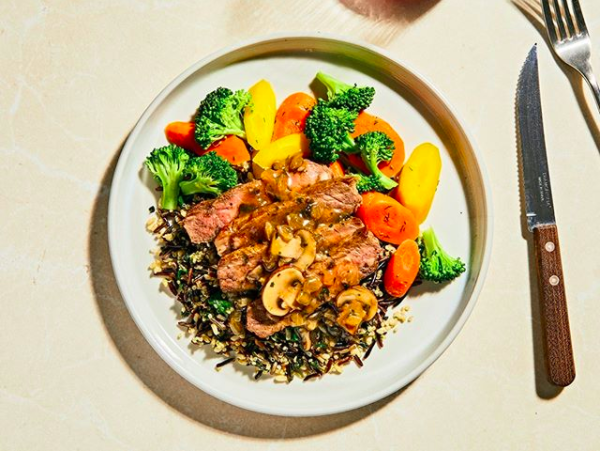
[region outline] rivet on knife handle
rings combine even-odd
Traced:
[[[570,332],[566,298],[557,229],[556,225],[542,225],[534,228],[534,246],[536,253],[538,276],[545,350],[549,377],[552,383],[559,386],[566,386],[572,383],[575,378],[575,370]]]

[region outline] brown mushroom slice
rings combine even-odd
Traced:
[[[368,289],[362,286],[355,286],[340,293],[336,300],[337,307],[343,310],[345,305],[354,302],[360,303],[363,307],[365,314],[364,321],[369,321],[375,316],[378,306],[378,301],[374,294]]]
[[[300,237],[295,237],[288,241],[286,241],[280,236],[278,235],[272,240],[270,249],[271,255],[287,258],[295,260],[299,258],[303,255],[303,251]]]
[[[295,266],[304,271],[314,262],[316,255],[316,241],[313,235],[309,231],[305,230],[300,230],[296,235],[301,239],[302,253],[294,264]]]
[[[285,316],[294,306],[303,284],[304,278],[301,272],[298,268],[291,266],[283,266],[274,272],[264,285],[261,296],[264,307],[270,313],[275,316]]]

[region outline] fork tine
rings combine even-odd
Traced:
[[[562,0],[563,5],[564,9],[566,24],[571,37],[573,37],[577,34],[575,28],[572,18],[572,16],[569,7],[569,1],[567,0]]]
[[[542,0],[543,11],[547,29],[552,45],[556,44],[559,40],[557,36],[551,9],[550,7],[549,0]]]
[[[559,30],[561,37],[561,39],[568,39],[569,35],[567,33],[565,28],[564,21],[563,12],[558,1],[559,0],[553,0],[556,20]]]
[[[579,31],[579,32],[583,34],[587,34],[588,33],[587,28],[581,8],[579,1],[580,0],[571,0],[573,1],[573,5],[574,13]]]

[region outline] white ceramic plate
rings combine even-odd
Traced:
[[[301,416],[330,414],[360,407],[379,400],[408,384],[434,362],[456,337],[471,312],[482,285],[490,256],[492,223],[489,186],[475,145],[451,106],[424,78],[388,53],[374,46],[337,37],[317,35],[279,35],[256,40],[223,50],[198,62],[170,83],[148,107],[131,133],[118,162],[111,190],[109,210],[109,238],[112,261],[119,287],[130,312],[146,339],[167,363],[191,383],[214,396],[237,406],[269,414]],[[178,339],[177,312],[172,298],[159,289],[160,281],[149,276],[148,266],[152,259],[150,251],[156,245],[145,227],[149,207],[156,204],[154,185],[143,166],[144,159],[151,150],[166,143],[163,132],[167,122],[189,119],[206,93],[221,85],[234,89],[247,88],[263,77],[271,81],[280,102],[291,92],[310,91],[309,86],[318,70],[358,84],[374,86],[378,92],[370,111],[390,122],[404,139],[408,155],[420,142],[429,141],[439,146],[442,152],[443,170],[437,195],[427,223],[432,224],[450,253],[458,255],[468,262],[468,273],[438,291],[413,290],[406,303],[412,307],[413,323],[401,325],[398,334],[390,334],[383,349],[376,348],[361,370],[351,364],[341,376],[332,375],[305,383],[277,384],[269,380],[253,381],[251,369],[229,364],[217,373],[213,366],[222,359],[205,349],[193,350],[186,337]]]

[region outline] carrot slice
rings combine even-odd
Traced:
[[[405,295],[414,282],[419,272],[420,258],[420,254],[418,244],[413,240],[405,240],[400,245],[390,259],[384,274],[384,287],[387,293],[395,297],[401,297]]]
[[[287,97],[282,103],[277,111],[273,136],[271,141],[274,141],[288,135],[303,132],[306,119],[315,103],[315,99],[311,96],[302,92],[297,92]]]
[[[195,141],[195,124],[192,122],[172,122],[167,125],[165,129],[165,135],[168,142],[183,148],[199,155],[202,155],[207,152]]]
[[[207,151],[213,151],[233,165],[241,165],[251,159],[250,154],[244,141],[235,135],[231,135],[213,144]]]
[[[337,161],[329,165],[329,167],[331,169],[334,178],[340,178],[344,177],[345,173],[344,169],[342,165],[339,161]]]
[[[419,227],[412,212],[391,197],[381,193],[371,192],[363,195],[363,202],[357,211],[357,215],[365,224],[368,229],[378,238],[383,241],[394,244],[400,244],[406,240],[413,240],[417,238],[419,233]]]
[[[390,177],[396,176],[402,168],[404,162],[405,154],[404,142],[400,136],[391,126],[391,125],[382,119],[363,111],[360,113],[355,121],[355,130],[351,137],[356,137],[368,132],[377,131],[386,133],[394,143],[395,147],[394,154],[391,160],[387,162],[381,162],[378,166],[383,173]],[[363,172],[369,173],[360,156],[356,154],[352,154],[347,156],[352,164]]]

